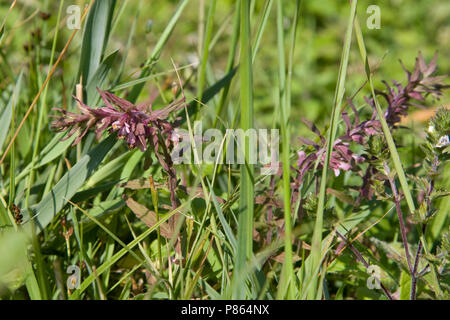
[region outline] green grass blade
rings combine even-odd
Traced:
[[[126,164],[132,153],[128,151],[99,167],[95,173],[85,182],[84,187],[87,188],[92,187],[96,185],[100,182],[104,180],[122,168]]]
[[[12,117],[13,109],[13,104],[14,100],[17,103],[21,90],[21,86],[23,75],[23,69],[17,78],[15,86],[12,92],[8,103],[1,114],[0,119],[1,126],[0,127],[0,150],[1,150],[9,132]]]
[[[16,177],[16,184],[27,175],[32,168],[36,169],[41,167],[45,165],[54,160],[63,154],[70,146],[76,138],[76,134],[66,140],[62,141],[60,140],[67,136],[66,132],[56,133],[52,140],[45,145],[37,158],[33,168],[31,163],[26,166]]]
[[[81,56],[78,77],[76,78],[82,77],[82,81],[83,87],[86,87],[89,82],[96,72],[100,65],[109,39],[109,35],[113,18],[113,14],[116,2],[115,0],[103,0],[101,1],[95,1],[88,15],[83,35],[81,51]],[[89,97],[87,96],[85,101],[89,101]]]
[[[26,193],[26,197],[25,204],[27,208],[29,205],[29,199],[31,190],[34,180],[35,173],[33,169],[35,165],[37,159],[39,147],[40,137],[41,137],[44,114],[47,113],[47,98],[48,90],[49,86],[47,85],[44,90],[40,101],[41,105],[38,111],[38,118],[35,133],[35,140],[32,155],[31,168],[28,179],[28,188]],[[52,48],[51,52],[49,65],[53,65],[54,58],[55,56],[56,46],[59,30],[57,27],[53,39]],[[56,25],[58,26],[61,18],[61,15],[64,4],[63,0],[60,3],[58,13]],[[37,259],[41,259],[39,247],[35,245],[35,252]],[[42,278],[42,271],[40,266],[38,266],[38,274],[40,274],[40,278]],[[43,85],[41,84],[42,80],[39,75],[39,86]],[[43,294],[44,299],[46,299],[48,295]],[[34,244],[36,243],[35,238],[32,243]]]
[[[84,210],[71,201],[69,201],[71,204],[79,210],[109,235],[112,239],[118,243],[125,249],[138,261],[145,266],[150,270],[151,269],[145,261],[134,252],[109,229],[97,219],[93,216],[89,214],[86,210]]]
[[[283,19],[283,5],[281,0],[277,0],[277,34],[279,69],[279,109],[282,145],[282,159],[283,181],[284,224],[284,248],[285,258],[279,286],[277,299],[282,299],[286,296],[289,300],[294,298],[294,278],[292,254],[292,235],[291,212],[290,173],[289,144],[290,136],[287,111],[286,81],[284,40]]]
[[[233,69],[235,62],[236,51],[239,38],[240,26],[240,0],[236,0],[235,5],[235,9],[233,25],[232,37],[231,41],[230,48],[228,55],[227,65],[225,70],[225,74],[228,74]],[[231,83],[224,86],[220,98],[217,108],[217,117],[222,117],[223,108],[230,89]],[[216,118],[214,121],[213,127],[216,127],[218,118]]]
[[[237,241],[228,222],[227,222],[222,210],[218,202],[213,189],[208,179],[208,184],[210,189],[211,197],[213,203],[217,213],[219,217],[219,219],[223,227],[225,234],[228,239],[228,241],[233,249],[233,252],[236,253],[237,251]]]
[[[296,9],[292,26],[290,41],[290,46],[289,51],[287,71],[286,82],[286,98],[287,96],[286,104],[286,108],[287,112],[285,115],[285,119],[289,120],[291,116],[291,105],[292,99],[291,95],[292,83],[292,77],[294,61],[294,55],[296,40],[298,21],[299,23],[299,17],[301,9],[301,6],[303,2],[302,0],[296,0]]]
[[[280,122],[282,142],[283,195],[285,230],[285,260],[278,291],[278,298],[284,298],[286,294],[288,299],[294,299],[296,286],[293,268],[292,251],[292,225],[291,218],[292,210],[291,206],[290,165],[290,123],[289,125],[291,98],[291,87],[294,47],[295,49],[295,39],[299,12],[300,10],[300,0],[297,0],[294,21],[292,26],[288,68],[286,73],[284,41],[283,20],[283,2],[279,0],[277,4],[277,29],[278,47],[279,69],[279,90]]]
[[[200,67],[198,70],[197,96],[197,99],[201,101],[202,99],[203,90],[205,86],[206,80],[206,69],[208,60],[209,52],[209,48],[212,36],[212,32],[214,24],[214,18],[216,7],[216,0],[210,0],[209,3],[209,7],[207,19],[205,29],[206,29],[205,38],[203,44],[202,54],[201,59]]]
[[[323,213],[324,213],[328,168],[335,139],[345,90],[345,83],[349,57],[352,36],[353,24],[356,14],[357,0],[353,0],[351,4],[350,15],[348,21],[347,29],[342,54],[340,67],[335,95],[331,122],[327,137],[327,147],[326,158],[323,165],[318,202],[317,212],[313,235],[311,252],[312,258],[312,273],[306,276],[317,278],[316,269],[317,271],[321,263],[322,241]],[[315,299],[319,279],[316,279],[308,294],[308,298]]]
[[[247,259],[251,258],[253,252],[252,245],[254,205],[254,180],[253,182],[254,170],[253,165],[248,164],[249,152],[250,148],[249,143],[249,137],[244,137],[242,143],[246,164],[241,165],[241,195],[239,205],[238,243],[234,274],[234,282],[233,299],[244,299],[245,291],[245,279],[240,279],[247,264]],[[252,51],[250,39],[250,0],[241,0],[241,13],[240,66],[241,98],[241,127],[244,131],[253,128],[253,98]]]
[[[114,81],[114,85],[119,83],[124,71],[128,55],[136,29],[136,25],[142,8],[142,5],[143,1],[141,0],[137,9],[136,10],[135,18],[134,18],[128,35],[128,39],[123,52],[122,55],[122,59],[119,68],[117,72],[117,75]],[[117,19],[113,27],[112,31],[114,32],[116,26],[119,19]],[[127,1],[125,1],[121,9],[119,15],[122,11],[127,3]]]
[[[252,55],[252,61],[254,62],[260,45],[261,39],[267,23],[273,3],[273,0],[268,0],[265,5],[260,24],[258,28],[254,42],[254,49]]]

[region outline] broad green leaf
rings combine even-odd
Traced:
[[[103,60],[101,64],[95,72],[92,77],[88,83],[86,87],[87,99],[87,105],[94,106],[97,102],[100,96],[96,88],[98,87],[101,88],[103,87],[103,83],[110,72],[116,57],[119,50],[116,50]]]
[[[2,258],[0,261],[0,282],[5,283],[11,281],[9,280],[16,281],[14,278],[10,278],[11,273],[23,275],[26,271],[25,267],[25,263],[27,259],[26,250],[28,242],[26,235],[22,232],[15,232],[12,228],[5,232],[0,233],[0,254]]]
[[[53,219],[66,204],[85,183],[85,182],[92,174],[115,143],[116,139],[114,135],[112,135],[100,143],[87,154],[81,158],[79,162],[74,165],[71,170],[67,172],[48,194],[42,199],[40,203],[30,208],[33,216],[33,219],[38,227],[37,233],[38,232],[42,231]]]
[[[123,167],[127,160],[132,154],[132,153],[128,151],[113,160],[110,161],[99,168],[88,180],[85,185],[85,186],[90,188],[94,186],[101,181],[107,178]]]
[[[84,30],[81,51],[81,57],[79,69],[79,77],[82,76],[82,83],[84,87],[89,83],[99,67],[103,57],[104,52],[106,48],[110,32],[114,9],[116,2],[115,0],[104,0],[100,1],[95,1],[88,15]],[[89,101],[89,98],[85,101]]]
[[[401,273],[400,282],[400,300],[408,300],[410,299],[411,283],[411,278],[409,274],[403,270]]]

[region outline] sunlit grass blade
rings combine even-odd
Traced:
[[[240,26],[240,0],[236,0],[235,5],[235,9],[233,23],[233,28],[231,42],[227,61],[227,65],[225,70],[225,74],[228,74],[233,69],[235,62],[235,58],[237,46],[239,38]],[[223,88],[217,108],[216,117],[214,121],[213,127],[216,127],[218,119],[222,116],[223,108],[229,92],[231,84],[231,81]]]
[[[284,250],[284,263],[278,290],[278,299],[282,299],[286,296],[289,299],[293,299],[294,295],[295,279],[293,270],[292,249],[291,199],[290,184],[290,135],[288,119],[287,102],[290,97],[287,96],[286,87],[286,73],[284,39],[283,20],[283,2],[278,0],[277,5],[277,35],[279,67],[279,113],[280,117],[279,121],[281,129],[282,145],[282,159],[283,181],[284,224],[284,238],[285,243]]]
[[[208,2],[209,6],[208,14],[206,22],[205,31],[205,37],[202,46],[203,46],[200,64],[198,71],[197,96],[198,100],[202,101],[202,96],[206,81],[206,71],[209,53],[209,49],[212,36],[212,32],[214,24],[214,19],[216,7],[216,0],[212,0]]]
[[[264,9],[259,27],[258,27],[254,42],[254,49],[252,53],[252,61],[254,62],[257,53],[259,48],[263,33],[265,29],[268,19],[270,15],[271,9],[274,1],[272,0],[267,0]]]
[[[254,169],[252,164],[248,164],[250,146],[249,143],[249,137],[244,136],[242,142],[244,157],[247,163],[241,166],[240,170],[241,184],[241,195],[239,203],[238,233],[237,242],[238,240],[237,254],[235,258],[235,266],[233,284],[233,298],[238,299],[244,298],[246,292],[245,288],[246,280],[241,278],[248,259],[251,258],[253,251],[252,246],[254,206]],[[240,45],[240,72],[241,94],[241,129],[245,131],[249,129],[253,128],[253,86],[252,56],[252,50],[250,40],[250,0],[242,0],[240,14],[241,14]]]

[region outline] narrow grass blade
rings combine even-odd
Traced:
[[[286,294],[288,299],[294,299],[296,286],[293,268],[292,253],[292,224],[291,220],[292,210],[291,206],[290,177],[290,126],[289,121],[290,117],[291,95],[291,87],[294,47],[295,49],[295,39],[299,12],[300,10],[300,0],[297,0],[294,16],[294,21],[292,25],[288,68],[286,73],[284,41],[283,19],[283,2],[278,0],[277,9],[277,30],[278,46],[279,68],[279,98],[280,122],[282,141],[283,194],[285,231],[285,260],[278,290],[278,298],[284,298]]]
[[[234,274],[234,282],[233,299],[244,299],[245,291],[244,287],[246,280],[240,278],[242,275],[247,263],[247,259],[251,258],[253,251],[252,246],[254,206],[254,180],[253,182],[254,170],[253,165],[248,164],[250,146],[249,143],[249,137],[243,137],[242,148],[246,160],[246,164],[241,166],[241,195],[239,203],[238,246]],[[240,54],[240,71],[241,93],[241,127],[244,131],[253,128],[253,94],[252,57],[252,51],[250,39],[250,0],[241,0],[241,23]]]
[[[268,19],[270,15],[271,9],[274,1],[272,0],[267,0],[265,5],[260,24],[257,31],[256,36],[254,40],[254,49],[252,55],[252,61],[254,62],[258,51],[261,39],[267,23]]]
[[[200,102],[202,99],[203,90],[205,86],[206,80],[206,69],[208,60],[209,52],[209,48],[212,36],[212,32],[214,24],[214,18],[216,7],[216,0],[209,1],[209,6],[208,15],[205,28],[206,30],[205,37],[203,45],[200,68],[198,70],[197,98]]]
[[[235,62],[235,58],[237,46],[239,38],[240,24],[240,0],[236,0],[235,5],[235,9],[233,25],[232,37],[229,51],[228,56],[227,65],[225,70],[225,74],[228,74],[233,69]],[[231,85],[231,81],[223,88],[217,108],[217,117],[214,121],[213,127],[216,127],[217,122],[218,118],[222,116],[223,108]]]
[[[288,299],[294,299],[294,279],[292,255],[292,235],[291,212],[290,173],[289,136],[290,136],[287,112],[286,79],[283,20],[283,4],[281,0],[277,0],[277,35],[279,68],[279,110],[282,141],[282,159],[283,181],[284,226],[284,248],[285,258],[279,286],[277,299],[282,299],[287,295]]]
[[[99,167],[95,173],[85,182],[84,187],[92,187],[96,185],[107,178],[111,175],[120,170],[125,165],[127,160],[129,159],[132,153],[128,151]]]
[[[321,262],[322,244],[322,238],[323,216],[325,205],[326,189],[328,168],[335,139],[345,90],[345,83],[350,49],[352,36],[353,24],[356,14],[357,0],[353,0],[351,3],[350,15],[348,21],[347,29],[342,54],[335,95],[331,122],[327,138],[327,145],[326,158],[323,164],[322,175],[320,183],[320,187],[317,211],[312,242],[312,270],[310,270],[309,277],[316,278],[308,294],[308,298],[315,299],[318,282],[316,271],[319,267]]]
[[[233,249],[233,253],[237,253],[237,242],[235,237],[229,224],[228,223],[218,202],[212,187],[208,179],[208,183],[210,190],[212,201],[219,217],[219,219],[224,229],[225,234],[227,237],[229,242]]]
[[[76,138],[76,135],[74,135],[67,140],[61,141],[67,134],[67,132],[62,132],[60,133],[56,133],[53,139],[49,142],[43,148],[39,154],[33,168],[31,163],[26,166],[16,177],[16,184],[23,178],[27,175],[32,168],[36,169],[41,167],[45,165],[54,160],[63,154],[70,146]]]

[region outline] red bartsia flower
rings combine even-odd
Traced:
[[[77,101],[77,105],[81,113],[75,113],[64,110],[60,108],[53,108],[61,113],[52,123],[51,126],[55,131],[60,132],[70,130],[66,138],[67,139],[77,132],[80,132],[72,145],[78,144],[90,128],[95,128],[96,136],[98,140],[106,129],[111,133],[116,132],[119,139],[124,139],[128,145],[130,149],[137,147],[142,151],[146,151],[148,143],[154,145],[158,138],[158,133],[166,134],[168,145],[173,131],[173,127],[171,123],[166,120],[169,114],[181,108],[183,105],[181,100],[175,102],[159,110],[145,110],[146,106],[136,105],[109,92],[103,91],[97,88],[103,101],[105,106],[97,108],[92,108],[86,105],[74,96]]]
[[[394,80],[392,86],[384,81],[387,91],[376,91],[376,94],[381,96],[387,101],[387,107],[384,116],[391,130],[395,128],[401,117],[407,115],[410,106],[420,107],[424,108],[423,102],[428,95],[438,99],[442,94],[443,89],[450,88],[442,82],[445,76],[433,76],[437,69],[436,61],[437,53],[433,58],[431,62],[427,65],[420,51],[413,72],[409,72],[402,64],[407,76],[407,82],[405,86]],[[375,155],[364,153],[360,155],[350,150],[350,144],[355,143],[363,146],[366,151],[368,147],[368,139],[375,135],[382,135],[381,123],[378,119],[373,97],[365,97],[366,102],[373,108],[371,119],[361,122],[357,111],[351,100],[347,101],[354,114],[353,124],[345,110],[341,113],[346,127],[345,134],[337,138],[334,142],[329,165],[337,177],[341,171],[361,171],[359,165]],[[301,120],[320,138],[317,143],[302,137],[298,137],[303,143],[313,147],[312,151],[307,154],[303,150],[298,152],[296,187],[302,184],[305,176],[314,166],[317,160],[319,167],[323,167],[326,153],[326,140],[314,124],[306,119]],[[370,182],[377,173],[376,169],[369,165],[363,177],[362,195],[370,186]]]

